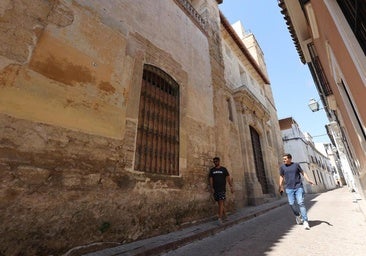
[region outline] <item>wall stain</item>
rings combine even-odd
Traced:
[[[72,105],[75,101],[70,99],[66,99],[66,104],[64,104],[64,108],[72,106]]]
[[[94,110],[98,110],[100,106],[97,102],[93,104],[93,108]]]
[[[12,64],[7,66],[0,72],[0,86],[13,86],[15,80],[18,76],[21,69],[21,67],[20,65],[16,65]]]
[[[53,56],[49,56],[44,62],[36,61],[31,63],[30,67],[34,70],[47,77],[53,80],[61,82],[67,85],[76,85],[80,84],[93,83],[95,82],[95,78],[92,74],[90,70],[85,67],[76,65],[69,62],[66,59],[60,60],[55,59]]]
[[[98,88],[99,86],[99,89],[111,94],[115,93],[116,89],[108,82],[102,81],[101,83],[100,81]]]

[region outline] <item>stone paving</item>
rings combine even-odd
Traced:
[[[65,256],[70,255],[104,256],[121,255],[158,255],[163,253],[193,242],[213,235],[238,224],[264,214],[272,210],[287,204],[287,199],[284,195],[281,199],[272,202],[257,206],[252,206],[246,207],[236,213],[229,216],[228,221],[222,225],[218,225],[216,220],[191,226],[181,230],[167,234],[151,238],[96,251],[85,254],[78,254],[77,251],[67,253]],[[343,224],[338,232],[350,232],[350,239],[352,240],[352,230],[355,226],[364,225],[366,228],[366,203],[353,193],[349,192],[347,188],[343,187],[323,194],[327,197],[337,198],[338,204],[334,204],[334,200],[321,199],[322,193],[317,197],[324,201],[314,208],[319,212],[317,218],[337,222],[341,221]],[[358,219],[356,224],[354,218],[355,211],[362,214],[363,217],[361,221]],[[318,241],[326,240],[330,235],[319,234],[324,238]],[[316,246],[321,249],[323,244],[329,244],[329,240],[327,243],[320,243]],[[340,209],[344,209],[343,214],[339,215]],[[310,220],[310,225],[315,223]],[[308,212],[312,214],[312,208]],[[350,246],[352,249],[352,242],[350,242]],[[358,255],[356,251],[354,255]],[[341,220],[336,218],[342,218]]]

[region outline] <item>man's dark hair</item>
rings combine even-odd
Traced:
[[[287,153],[288,154],[284,154],[283,157],[287,157],[288,159],[292,159],[292,155]]]
[[[214,156],[213,161],[217,160],[220,161],[220,158],[218,157],[215,157]]]

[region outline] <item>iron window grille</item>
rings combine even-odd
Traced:
[[[179,175],[179,86],[167,73],[156,67],[149,65],[145,65],[144,67],[140,99],[135,159],[135,170],[151,173],[170,175]]]

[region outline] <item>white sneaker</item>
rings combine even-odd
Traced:
[[[306,221],[303,222],[304,229],[309,230],[310,230],[310,227],[308,222]]]
[[[302,224],[302,218],[300,214],[299,216],[296,216],[295,220],[296,218],[296,222],[298,225]]]
[[[218,226],[221,226],[223,223],[221,218],[218,218],[217,223]]]

